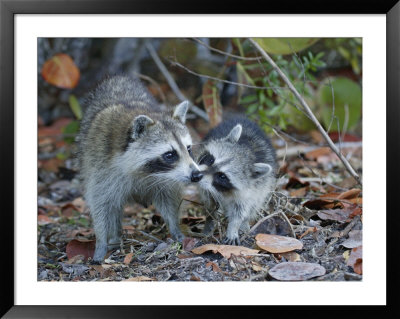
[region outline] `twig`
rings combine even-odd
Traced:
[[[189,73],[196,76],[208,79],[238,86],[250,88],[259,89],[288,89],[284,87],[275,87],[257,86],[246,84],[231,81],[222,79],[220,78],[202,74],[197,73],[184,66],[178,62],[176,61],[168,60],[175,66],[177,66],[183,69]]]
[[[290,90],[299,101],[304,109],[304,111],[310,118],[316,126],[327,142],[330,148],[332,149],[342,162],[353,178],[361,185],[361,181],[359,176],[352,167],[345,157],[341,154],[339,150],[330,138],[317,119],[306,102],[303,98],[298,92],[291,82],[271,58],[261,47],[257,42],[250,38],[248,39],[262,55],[265,59],[273,68],[280,76],[285,83],[286,83]]]
[[[233,58],[248,61],[256,61],[261,59],[262,58],[261,56],[253,57],[245,57],[237,55],[232,54],[218,49],[214,48],[210,46],[204,42],[197,38],[193,38],[193,40],[208,48],[210,50],[218,53],[222,55],[228,56]]]
[[[181,102],[182,101],[188,100],[181,92],[178,87],[168,70],[163,63],[157,54],[154,48],[150,42],[146,42],[146,47],[157,66],[166,79],[169,85],[174,93],[178,98]],[[197,115],[206,121],[209,121],[208,114],[196,106],[194,104],[190,103],[190,110]]]
[[[298,146],[292,147],[286,150],[280,149],[277,150],[277,158],[282,158],[285,154],[287,157],[291,156],[296,155],[300,152],[301,153],[306,153],[313,150],[324,147],[328,146],[326,145],[314,146],[307,146],[302,145]],[[341,146],[339,143],[333,144],[338,146],[340,145],[342,149],[345,148],[355,148],[362,147],[362,142],[360,141],[356,141],[358,142],[347,142],[341,143]]]

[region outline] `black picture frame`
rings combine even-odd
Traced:
[[[6,318],[123,318],[133,317],[138,318],[178,317],[189,316],[195,318],[214,316],[223,317],[233,312],[235,316],[254,316],[254,310],[262,312],[267,311],[259,307],[217,307],[125,306],[15,306],[14,269],[14,189],[15,185],[14,128],[14,20],[16,14],[154,14],[218,14],[227,13],[310,14],[385,14],[387,23],[386,35],[387,45],[387,106],[386,172],[387,180],[387,278],[381,278],[387,282],[387,305],[374,307],[356,307],[336,306],[326,309],[323,305],[312,311],[321,311],[320,314],[341,317],[353,317],[362,311],[374,316],[379,315],[386,317],[400,315],[396,304],[399,276],[395,274],[394,255],[396,251],[395,222],[394,214],[397,210],[395,204],[395,181],[397,177],[399,159],[398,140],[400,133],[399,117],[400,93],[400,62],[400,4],[398,0],[384,1],[341,1],[290,1],[270,3],[255,3],[249,2],[238,4],[205,0],[197,3],[185,1],[139,0],[134,1],[114,0],[55,0],[51,1],[29,0],[0,0],[1,38],[0,59],[0,177],[3,187],[1,192],[2,222],[2,244],[0,268],[1,302],[0,314]],[[271,307],[264,315],[271,315],[271,311],[279,313],[283,311],[284,316],[295,316],[311,311],[305,307],[291,306],[283,310],[279,307]]]

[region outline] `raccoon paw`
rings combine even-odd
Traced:
[[[225,237],[223,241],[223,244],[228,245],[233,245],[238,246],[240,245],[240,241],[239,237],[230,238],[226,237]]]

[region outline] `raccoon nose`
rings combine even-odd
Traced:
[[[191,177],[191,181],[194,182],[198,182],[202,179],[203,175],[200,171],[196,170],[197,171],[192,171]]]

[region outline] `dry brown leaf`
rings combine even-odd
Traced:
[[[307,235],[307,234],[312,233],[317,231],[317,228],[315,227],[310,227],[298,238],[300,239]]]
[[[346,209],[332,209],[330,210],[319,210],[317,214],[320,219],[324,220],[328,220],[337,221],[341,223],[346,222],[344,221],[348,220],[351,211]]]
[[[305,154],[305,157],[310,160],[316,160],[318,157],[326,155],[328,155],[333,152],[332,151],[329,147],[324,147],[320,148],[310,151]]]
[[[136,282],[143,281],[156,281],[154,280],[156,279],[145,276],[136,276],[138,277],[133,277],[123,280],[124,281],[132,281]]]
[[[132,252],[130,253],[128,253],[125,257],[123,263],[127,265],[129,265],[132,260],[134,253]]]
[[[324,275],[326,272],[325,268],[320,265],[315,263],[295,262],[285,262],[277,265],[272,268],[268,273],[275,279],[283,281],[302,281],[310,279],[316,277]]]
[[[210,267],[211,266],[214,272],[221,272],[221,270],[218,266],[218,265],[211,261],[207,263],[206,262],[206,267]]]
[[[38,215],[37,219],[38,221],[38,225],[43,225],[51,223],[54,223],[54,221],[46,215]]]
[[[338,199],[350,199],[355,198],[361,193],[361,189],[354,188],[342,193],[337,196]]]
[[[362,274],[362,246],[360,246],[352,249],[349,257],[347,261],[347,265],[353,268],[354,272],[355,272],[360,275]]]
[[[349,232],[349,238],[342,243],[343,246],[347,248],[355,248],[361,246],[362,246],[362,231],[360,230],[353,230]]]
[[[256,240],[256,244],[262,249],[272,253],[282,253],[299,249],[303,249],[303,244],[298,240],[294,238],[290,237],[276,235],[266,234],[257,234],[255,238]]]
[[[301,261],[300,255],[298,253],[291,251],[292,252],[281,253],[280,255],[286,259],[287,260],[291,262],[296,262]]]
[[[83,255],[85,258],[86,261],[89,257],[93,257],[94,252],[95,248],[95,241],[93,240],[81,240],[73,239],[68,243],[66,247],[66,251],[68,259],[70,259],[74,256],[79,255]]]
[[[245,247],[241,246],[223,245],[209,244],[204,245],[193,249],[191,251],[196,254],[202,254],[207,251],[213,251],[213,253],[219,253],[223,256],[228,259],[230,258],[232,254],[236,256],[242,256],[258,254],[259,250],[252,249]]]

